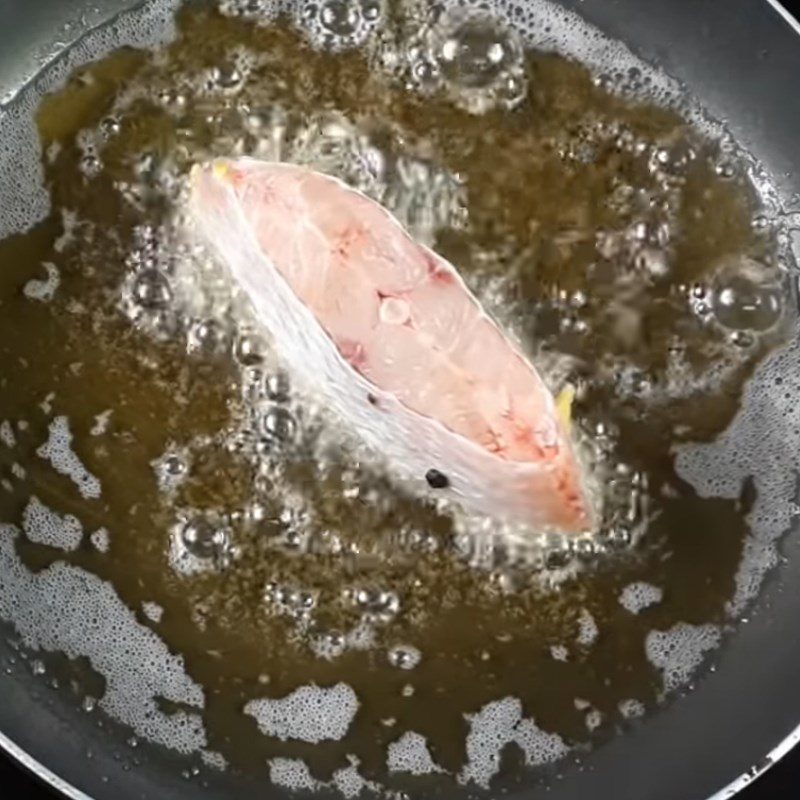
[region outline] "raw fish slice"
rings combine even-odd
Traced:
[[[544,528],[578,531],[591,527],[589,506],[568,435],[553,398],[535,370],[483,310],[450,263],[414,241],[383,207],[336,179],[296,166],[241,158],[200,166],[193,170],[190,207],[198,229],[219,254],[249,298],[258,317],[271,332],[282,355],[303,380],[323,392],[333,412],[388,462],[393,473],[454,499],[471,510]]]

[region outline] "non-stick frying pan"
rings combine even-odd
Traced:
[[[589,798],[675,800],[730,797],[782,756],[800,739],[800,636],[797,629],[800,607],[800,539],[793,530],[782,542],[783,563],[769,579],[749,620],[725,645],[715,672],[701,679],[693,691],[632,730],[581,758],[580,766],[563,765],[562,777],[546,790],[533,786],[519,796],[571,800]],[[757,0],[561,0],[613,38],[623,41],[636,53],[685,83],[715,117],[725,120],[737,139],[767,165],[787,203],[800,189],[800,108],[795,83],[800,71],[800,28],[776,1]],[[279,797],[282,792],[262,781],[230,774],[209,774],[203,787],[180,776],[185,766],[179,757],[140,744],[133,767],[124,751],[123,736],[109,720],[99,727],[95,718],[79,713],[25,670],[15,668],[15,652],[0,635],[0,746],[25,766],[69,797],[117,798],[220,798]],[[38,70],[44,58],[52,59],[92,27],[136,4],[119,0],[37,0],[32,3],[0,1],[0,92],[11,92]]]

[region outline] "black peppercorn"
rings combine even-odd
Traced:
[[[450,482],[446,475],[436,469],[430,469],[426,474],[426,480],[430,487],[436,489],[443,489],[448,487]]]

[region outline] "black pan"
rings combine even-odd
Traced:
[[[793,529],[782,542],[783,563],[771,575],[750,618],[723,647],[715,672],[702,678],[694,690],[632,730],[581,758],[580,768],[565,764],[561,776],[548,790],[532,787],[518,796],[571,800],[602,798],[620,800],[698,800],[731,797],[800,742],[800,635],[797,628],[800,609],[800,539]],[[725,120],[737,139],[765,163],[775,177],[785,201],[800,192],[800,106],[796,85],[800,70],[800,27],[776,0],[561,0],[607,34],[626,43],[636,53],[686,84],[713,116]],[[64,796],[75,798],[238,798],[282,796],[264,780],[229,774],[208,773],[202,785],[180,776],[186,765],[178,756],[141,744],[132,757],[114,723],[83,714],[17,664],[17,652],[0,635],[0,747]],[[27,3],[4,0],[0,1],[0,93],[13,92],[40,67],[42,56],[52,58],[92,27],[133,5],[125,0],[37,0]]]

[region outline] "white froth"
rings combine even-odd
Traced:
[[[203,763],[212,768],[221,772],[226,770],[228,766],[228,762],[224,755],[216,751],[203,750],[200,755]]]
[[[80,66],[95,60],[121,46],[149,47],[174,38],[174,14],[180,0],[152,0],[139,8],[115,16],[113,23],[86,32],[89,21],[85,14],[71,26],[73,35],[82,38],[62,54],[63,38],[57,46],[54,41],[54,51],[43,53],[30,64],[30,71],[17,77],[17,85],[0,87],[6,93],[0,111],[0,239],[27,229],[46,216],[50,209],[50,199],[43,180],[41,152],[35,121],[35,114],[44,95],[59,88],[70,74]],[[52,62],[41,72],[46,62]]]
[[[52,403],[56,396],[56,392],[49,392],[41,403],[39,403],[39,407],[45,415],[49,415],[52,413],[53,407]]]
[[[110,536],[108,530],[104,528],[101,528],[91,534],[89,538],[92,545],[98,552],[107,553],[110,547]]]
[[[514,743],[523,751],[526,765],[533,766],[553,762],[563,757],[569,752],[569,748],[557,734],[549,734],[537,727],[533,719],[522,718],[522,703],[516,698],[509,697],[486,704],[477,714],[465,716],[471,726],[466,742],[467,762],[459,776],[460,782],[472,782],[486,788],[499,769],[501,752],[506,745]]]
[[[69,427],[69,422],[66,416],[59,416],[52,420],[49,427],[49,438],[37,451],[37,455],[44,459],[48,460],[56,471],[70,478],[78,488],[82,496],[87,499],[98,499],[101,494],[101,486],[99,480],[87,470],[71,447],[73,437]]]
[[[596,641],[599,635],[599,628],[594,618],[586,608],[581,610],[578,620],[578,633],[575,641],[580,645],[586,647],[592,646]]]
[[[150,601],[144,601],[142,604],[142,611],[148,619],[157,624],[161,622],[164,612],[164,608],[157,603]]]
[[[326,635],[312,637],[309,646],[316,657],[327,660],[333,660],[339,657],[348,650],[363,651],[375,649],[377,641],[377,634],[373,623],[361,618],[354,628],[344,633],[342,638],[326,636]]]
[[[369,788],[375,791],[378,787],[371,782],[365,780],[358,770],[357,766],[352,765],[336,771],[332,778],[332,783],[342,796],[350,800],[359,796],[363,792],[365,788]]]
[[[7,447],[13,449],[16,445],[16,437],[12,427],[8,420],[3,420],[0,424],[0,441]]]
[[[320,789],[325,784],[313,778],[307,765],[304,761],[298,759],[280,758],[273,758],[268,762],[269,766],[270,780],[274,785],[279,786],[295,791],[312,791]]]
[[[626,719],[632,719],[642,717],[645,713],[645,706],[638,700],[633,698],[629,698],[619,702],[618,708],[622,716]]]
[[[602,725],[603,719],[603,713],[596,709],[590,709],[585,716],[585,724],[588,731],[592,732],[598,729]]]
[[[633,614],[638,614],[648,608],[661,602],[663,598],[663,590],[660,588],[645,582],[634,582],[624,587],[619,597],[620,604],[628,611]]]
[[[442,768],[435,763],[429,751],[425,737],[415,732],[406,732],[401,738],[394,742],[389,744],[387,752],[387,767],[390,772],[399,772],[420,775],[443,772]]]
[[[374,796],[382,796],[393,797],[398,796],[393,792],[388,792],[380,785],[363,777],[358,768],[360,763],[357,757],[348,754],[349,766],[340,768],[334,772],[330,783],[315,779],[311,774],[308,766],[303,760],[277,757],[268,761],[271,783],[295,791],[317,792],[321,790],[335,790],[348,800],[353,800],[367,790]]]
[[[569,651],[567,647],[563,645],[554,645],[550,647],[550,653],[552,658],[557,661],[563,662],[567,662],[569,659]]]
[[[73,243],[76,239],[76,235],[80,224],[78,218],[77,212],[61,207],[60,212],[62,223],[62,232],[53,243],[53,248],[56,253],[61,253],[65,251],[69,245]]]
[[[27,477],[27,472],[23,466],[17,462],[13,462],[11,466],[11,471],[13,476],[19,480],[23,480]]]
[[[132,612],[121,600],[111,584],[82,569],[59,562],[35,574],[27,570],[15,552],[19,531],[13,526],[3,524],[0,528],[0,618],[12,623],[26,646],[34,650],[63,653],[69,658],[86,657],[106,682],[105,692],[98,704],[111,716],[133,729],[136,735],[183,753],[195,752],[207,743],[201,714],[180,710],[168,715],[160,710],[157,698],[200,709],[204,706],[203,690],[186,675],[182,657],[171,654],[165,644],[150,630],[136,621]]]
[[[359,771],[360,761],[357,756],[350,754],[346,757],[350,765],[336,771],[332,777],[331,786],[339,791],[347,799],[358,797],[364,790],[368,790],[372,796],[382,796],[396,800],[401,800],[399,793],[390,791],[376,782],[364,778]]]
[[[664,688],[668,693],[687,684],[695,671],[701,664],[707,652],[718,647],[721,639],[721,631],[717,626],[709,624],[697,626],[682,622],[665,631],[653,630],[648,633],[645,642],[645,650],[648,660],[662,672]]]
[[[782,534],[790,530],[793,520],[793,504],[797,491],[797,475],[800,470],[800,405],[796,402],[800,392],[800,339],[796,332],[787,348],[774,354],[761,365],[746,388],[741,409],[731,426],[715,442],[681,446],[677,451],[675,466],[677,474],[692,486],[701,497],[740,498],[746,480],[752,479],[757,496],[748,517],[750,532],[745,542],[736,577],[736,589],[727,607],[731,616],[739,616],[755,597],[767,572],[778,563],[777,543]]]
[[[35,496],[31,496],[24,510],[22,524],[25,535],[33,542],[69,552],[78,549],[83,537],[83,529],[79,520],[71,515],[62,516],[45,505]]]
[[[49,302],[54,296],[60,285],[61,280],[59,271],[55,264],[47,261],[42,264],[47,274],[46,278],[42,279],[32,279],[27,282],[23,288],[23,292],[26,297],[32,300],[43,302]]]
[[[329,689],[312,684],[303,686],[281,699],[259,699],[248,702],[244,708],[245,713],[254,717],[262,734],[283,740],[297,740],[315,744],[323,741],[340,740],[346,735],[359,707],[359,701],[353,689],[346,684],[340,683]]]
[[[90,430],[90,435],[95,436],[103,435],[107,431],[113,411],[112,409],[108,409],[95,416],[93,426]]]

